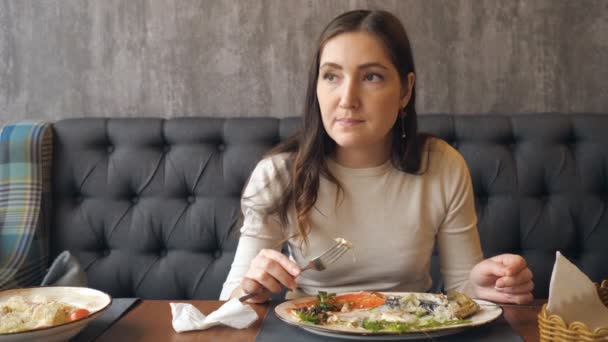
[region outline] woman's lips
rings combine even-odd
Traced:
[[[353,127],[360,124],[364,122],[364,120],[349,118],[343,118],[341,119],[337,119],[336,122],[340,126],[348,128],[349,127]]]

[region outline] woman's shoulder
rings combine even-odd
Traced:
[[[243,193],[244,197],[256,195],[262,193],[281,193],[288,182],[288,165],[290,158],[290,153],[281,153],[264,157],[263,159],[258,162],[251,174],[247,185]]]
[[[281,180],[284,184],[289,174],[288,167],[292,153],[288,153],[286,152],[267,156],[260,160],[255,167],[250,176],[249,183],[256,183],[262,186],[266,186],[271,183],[275,183],[276,180]]]
[[[286,172],[293,153],[286,152],[270,155],[265,157],[257,163],[254,173],[259,172],[266,173],[264,174],[282,173]]]
[[[459,154],[459,152],[451,145],[446,141],[438,137],[433,136],[429,136],[425,142],[424,149],[430,152],[437,153],[444,153],[452,155]]]
[[[449,166],[453,166],[456,164],[467,165],[463,157],[459,151],[443,139],[434,136],[428,138],[424,147],[424,154],[428,160],[429,167],[434,168],[440,168]]]

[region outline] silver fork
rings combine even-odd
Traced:
[[[325,270],[327,266],[335,262],[351,248],[351,244],[343,239],[336,239],[336,243],[320,255],[310,260],[306,266],[301,269],[301,273],[307,270],[312,270],[321,271]],[[259,292],[252,292],[239,297],[239,302],[244,302],[249,299],[259,294]]]

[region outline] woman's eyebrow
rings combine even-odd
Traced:
[[[338,64],[331,62],[325,62],[318,68],[321,69],[327,67],[338,69],[343,69],[341,68],[343,67]]]
[[[358,66],[359,69],[369,68],[373,67],[377,67],[388,70],[388,68],[382,64],[378,62],[369,62],[371,63],[366,63]]]
[[[377,67],[388,70],[388,68],[382,64],[378,62],[368,62],[370,63],[365,63],[358,66],[358,69],[362,69],[374,67]],[[341,65],[331,62],[325,62],[318,68],[321,69],[327,67],[329,67],[337,69],[343,69]]]

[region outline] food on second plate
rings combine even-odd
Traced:
[[[91,313],[86,309],[77,307],[43,297],[37,297],[27,300],[20,296],[13,296],[6,302],[0,306],[0,333],[11,333],[42,328],[65,323],[83,318]]]
[[[478,304],[466,295],[458,292],[452,292],[448,295],[442,294],[420,293],[406,293],[398,295],[387,295],[376,292],[363,292],[339,295],[320,291],[316,300],[298,304],[290,311],[302,322],[315,325],[349,327],[357,330],[377,332],[405,332],[422,331],[471,322],[467,318],[476,313],[479,309]]]

